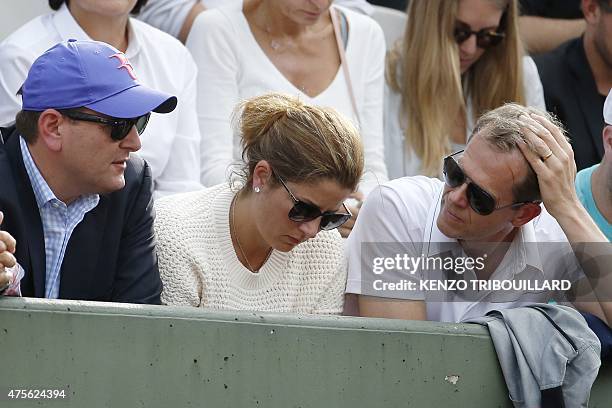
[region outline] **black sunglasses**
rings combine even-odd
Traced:
[[[450,155],[444,158],[443,171],[446,184],[451,188],[455,188],[467,183],[467,187],[466,194],[471,208],[477,213],[481,215],[488,215],[495,211],[509,207],[516,208],[528,203],[532,203],[534,201],[528,201],[518,202],[498,207],[495,198],[490,194],[479,186],[471,181],[465,174],[457,162],[453,157],[465,151],[461,150]]]
[[[501,31],[501,22],[499,28],[495,29],[482,29],[478,31],[473,31],[470,26],[462,22],[457,22],[453,34],[456,42],[460,44],[469,39],[472,35],[476,35],[476,43],[479,48],[486,49],[498,45],[506,35]]]
[[[288,218],[293,221],[298,222],[306,222],[311,221],[321,216],[320,227],[321,230],[332,230],[339,227],[349,220],[352,215],[350,211],[343,202],[343,206],[347,213],[337,213],[329,211],[325,212],[321,212],[319,208],[313,205],[304,202],[297,199],[284,182],[279,176],[273,173],[284,187],[294,202],[294,205],[288,213]]]
[[[127,119],[103,117],[76,110],[57,110],[63,115],[71,119],[75,120],[91,122],[102,124],[111,127],[111,138],[115,141],[120,141],[127,137],[133,126],[135,126],[139,135],[143,133],[147,125],[150,115],[150,113],[134,118],[127,118]]]

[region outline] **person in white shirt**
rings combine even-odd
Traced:
[[[17,92],[23,83],[30,67],[36,58],[56,43],[70,39],[103,41],[124,52],[138,74],[138,80],[143,84],[178,97],[178,106],[171,114],[152,117],[142,141],[142,149],[139,153],[148,163],[152,170],[156,196],[199,189],[200,155],[200,136],[195,108],[195,89],[197,70],[192,58],[184,46],[170,36],[144,23],[129,17],[130,11],[139,9],[143,1],[129,0],[113,1],[71,0],[68,5],[62,0],[50,0],[50,6],[58,11],[35,18],[14,32],[0,44],[0,110],[0,127],[13,123],[21,105]]]
[[[198,114],[202,139],[202,183],[207,187],[225,180],[232,162],[240,159],[239,135],[233,134],[230,122],[233,108],[240,100],[268,92],[280,92],[297,96],[309,104],[332,107],[349,118],[359,127],[365,149],[366,169],[359,190],[365,195],[380,182],[384,182],[387,178],[383,147],[382,121],[383,76],[385,45],[382,29],[371,18],[349,10],[331,5],[331,0],[315,2],[300,0],[280,2],[265,0],[245,0],[241,9],[231,6],[213,9],[200,14],[194,23],[187,44],[198,66]],[[353,205],[350,209],[356,217],[359,208]],[[352,225],[352,219],[343,233],[347,235]],[[340,53],[345,50],[346,57],[343,63]],[[337,17],[337,24],[332,23],[332,16]]]
[[[241,7],[243,0],[148,0],[137,17],[139,19],[175,37],[185,44],[185,42],[195,19],[199,14],[207,9],[234,4],[237,8]],[[373,14],[373,7],[365,0],[335,0],[335,4],[344,6],[367,15]]]
[[[357,312],[362,316],[457,322],[486,314],[489,310],[516,307],[532,302],[566,301],[569,286],[590,292],[573,303],[581,310],[592,313],[608,322],[612,320],[609,276],[604,276],[610,265],[597,264],[597,270],[583,266],[599,259],[609,262],[612,248],[578,200],[573,182],[576,172],[571,146],[547,113],[515,104],[507,104],[482,116],[476,124],[474,132],[464,152],[458,152],[444,158],[445,183],[436,178],[419,176],[396,179],[372,192],[362,207],[361,214],[347,243],[348,272],[347,299],[351,305],[346,312]],[[462,281],[466,287],[435,288],[430,281]],[[589,258],[589,262],[578,262],[570,244],[587,243],[577,254],[579,259]],[[496,291],[491,285],[495,282],[517,285]],[[539,285],[524,283],[529,280],[549,283]]]
[[[544,94],[536,66],[532,59],[524,55],[517,27],[517,0],[457,0],[415,0],[410,2],[407,12],[409,22],[404,37],[387,55],[384,120],[385,156],[390,179],[407,176],[421,175],[441,177],[441,159],[449,153],[464,148],[468,137],[472,132],[474,121],[484,112],[495,108],[506,102],[513,102],[545,109]]]
[[[363,148],[355,127],[332,109],[306,105],[296,98],[279,94],[267,94],[244,101],[239,110],[241,138],[245,163],[231,184],[227,182],[201,191],[165,197],[156,202],[156,220],[155,224],[160,272],[164,286],[162,302],[166,304],[222,309],[327,314],[338,314],[342,311],[346,278],[346,270],[343,258],[343,240],[336,229],[350,219],[350,212],[342,202],[356,189],[363,170]]]

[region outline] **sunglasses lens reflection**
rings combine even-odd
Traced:
[[[321,216],[320,225],[320,230],[331,230],[337,228],[350,219],[351,215],[347,214],[326,213],[322,214],[318,208],[299,201],[292,208],[289,212],[289,219],[296,222],[306,222],[311,221]]]
[[[136,126],[139,135],[142,135],[148,123],[150,117],[150,113],[148,113],[144,115],[137,118],[135,126]]]
[[[454,188],[464,183],[464,176],[463,172],[459,166],[454,159],[449,157],[445,160],[444,165],[444,173],[447,184],[451,187]]]
[[[468,187],[468,197],[470,204],[474,211],[481,215],[488,215],[492,213],[495,207],[495,202],[493,198],[487,193],[479,187],[472,183],[470,183]]]
[[[485,49],[496,45],[500,43],[504,36],[500,33],[489,31],[483,31],[483,30],[476,32],[471,31],[470,29],[459,27],[455,29],[454,34],[455,41],[459,44],[463,43],[470,38],[472,34],[476,34],[476,43],[478,47]]]
[[[323,230],[332,230],[346,223],[351,216],[348,214],[330,214],[322,217],[320,227]]]
[[[496,203],[493,197],[488,193],[477,185],[469,181],[467,188],[466,194],[471,208],[477,213],[481,215],[489,215],[494,211]],[[451,157],[447,157],[444,162],[444,174],[447,185],[452,188],[455,188],[461,185],[465,182],[465,175],[463,171],[456,161]]]
[[[111,133],[111,137],[115,140],[118,141],[122,140],[127,137],[133,126],[135,126],[139,135],[143,133],[148,123],[150,112],[144,115],[137,118],[131,119],[118,120],[116,124],[113,125]]]
[[[320,210],[317,208],[300,201],[298,201],[289,212],[289,218],[294,221],[299,222],[305,222],[310,221],[316,218],[321,215]]]

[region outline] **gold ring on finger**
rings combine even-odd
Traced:
[[[554,154],[552,153],[554,152],[550,151],[540,159],[544,162],[548,159]]]

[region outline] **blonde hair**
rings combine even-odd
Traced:
[[[311,183],[324,179],[333,180],[343,187],[355,191],[363,172],[364,157],[361,139],[355,127],[333,109],[306,105],[297,98],[277,93],[271,93],[246,100],[240,104],[235,114],[239,121],[238,125],[241,132],[242,156],[245,163],[242,176],[246,186],[251,184],[253,171],[257,163],[262,160],[269,162],[275,174],[287,181],[302,183]]]
[[[559,128],[569,142],[563,124],[550,113],[533,107],[527,107],[514,103],[507,103],[499,107],[483,114],[475,124],[473,135],[477,134],[498,151],[505,153],[520,150],[518,144],[524,143],[537,154],[536,148],[533,142],[525,136],[523,129],[525,126],[520,118],[521,114],[528,117],[532,112],[543,117]],[[537,176],[529,164],[526,178],[520,182],[513,185],[513,193],[516,201],[531,201],[540,200],[541,196]]]
[[[426,175],[439,176],[442,158],[450,152],[450,135],[454,119],[461,113],[466,113],[466,98],[471,95],[474,119],[484,112],[508,102],[524,103],[522,68],[523,47],[518,36],[517,5],[515,0],[493,0],[504,12],[502,20],[505,37],[499,44],[487,50],[461,78],[458,46],[453,38],[459,0],[411,0],[407,12],[409,17],[404,37],[387,55],[386,80],[392,90],[401,94],[401,105],[400,120],[403,125],[407,148],[412,149],[421,160],[421,172]]]

